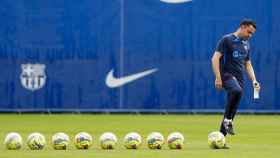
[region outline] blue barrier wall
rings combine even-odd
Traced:
[[[241,111],[268,112],[280,112],[280,94],[276,92],[280,87],[280,12],[278,8],[280,1],[274,0],[246,0],[232,0],[228,1],[218,0],[195,0],[183,3],[166,3],[159,0],[84,0],[76,1],[66,0],[30,1],[12,0],[1,0],[0,7],[0,111],[147,111],[175,111],[179,112],[190,111],[221,111],[224,106],[225,95],[214,88],[214,77],[212,72],[210,60],[217,42],[222,35],[235,31],[241,19],[246,18],[251,18],[256,20],[258,27],[256,34],[251,40],[252,50],[252,60],[257,77],[261,83],[262,89],[259,100],[253,100],[251,83],[246,81],[245,93],[240,105]],[[154,70],[144,76],[122,85],[113,88],[106,84],[106,78],[111,70],[116,78],[129,76],[147,70]]]

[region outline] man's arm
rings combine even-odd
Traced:
[[[252,64],[250,60],[249,60],[245,62],[245,68],[249,77],[253,84],[253,86],[255,89],[256,87],[258,91],[260,90],[260,86],[257,80],[256,79],[254,71]]]
[[[221,89],[222,87],[222,82],[220,70],[220,58],[222,57],[222,53],[221,53],[217,51],[216,50],[211,60],[212,61],[212,65],[213,71],[215,75],[215,86],[217,89]]]

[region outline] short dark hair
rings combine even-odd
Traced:
[[[252,25],[255,29],[257,29],[256,22],[254,20],[250,19],[244,19],[240,22],[240,26],[244,26],[242,25],[248,26]]]

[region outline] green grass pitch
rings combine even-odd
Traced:
[[[2,143],[0,145],[0,158],[51,158],[55,157],[60,158],[143,158],[234,158],[280,158],[280,115],[238,115],[235,121],[235,126],[236,136],[227,137],[227,143],[231,146],[231,150],[215,150],[209,149],[207,142],[207,136],[210,131],[218,130],[222,115],[129,115],[120,115],[82,114],[84,115],[66,114],[49,115],[43,114],[25,114],[21,115],[11,114],[0,114],[0,139]],[[157,131],[162,133],[166,139],[169,132],[180,131],[185,137],[185,145],[183,150],[169,150],[166,144],[166,142],[162,150],[148,150],[145,140],[140,149],[136,150],[128,150],[123,147],[122,140],[125,134],[134,131],[139,132],[142,136],[145,139],[150,132]],[[28,134],[32,132],[40,132],[45,135],[48,143],[45,149],[41,151],[30,151],[25,144],[21,150],[15,151],[6,150],[3,144],[4,138],[7,133],[13,131],[19,132],[23,136],[24,144]],[[53,150],[50,144],[51,135],[57,132],[65,132],[70,136],[71,140],[69,150],[63,151]],[[92,147],[88,150],[76,150],[72,141],[75,134],[82,131],[89,132],[93,137],[94,142]],[[99,146],[99,137],[102,133],[110,131],[117,135],[119,139],[117,149],[113,150],[101,150]]]

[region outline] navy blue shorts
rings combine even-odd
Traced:
[[[222,77],[223,87],[227,92],[240,91],[242,92],[243,90],[243,83],[237,80],[236,77],[235,77],[232,75],[228,73],[225,73]]]

